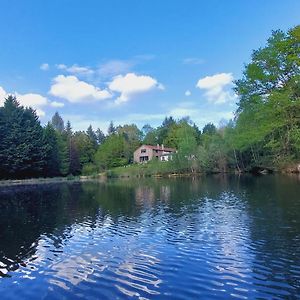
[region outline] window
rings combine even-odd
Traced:
[[[149,159],[149,157],[147,156],[141,156],[140,158],[140,162],[148,161]]]
[[[141,153],[146,153],[146,149],[141,149]]]

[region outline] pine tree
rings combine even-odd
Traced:
[[[68,119],[67,124],[64,131],[68,138],[70,138],[72,135],[72,129],[70,121]]]
[[[46,127],[44,129],[44,141],[46,145],[46,164],[44,170],[44,172],[45,176],[50,177],[56,176],[60,175],[60,156],[58,142],[57,134],[54,128],[49,122]]]
[[[86,133],[87,133],[87,134],[93,145],[94,149],[98,148],[97,147],[97,136],[95,132],[93,130],[92,125],[89,125],[89,126]]]
[[[80,166],[80,159],[78,154],[78,150],[74,141],[74,137],[70,121],[68,119],[66,127],[64,131],[63,137],[67,145],[68,153],[68,157],[67,161],[69,162],[69,167],[68,174],[76,175],[80,174],[81,167]]]
[[[54,128],[55,129],[59,132],[62,133],[64,129],[64,122],[62,118],[57,111],[53,116],[52,119],[51,123]]]
[[[68,175],[70,167],[70,163],[69,152],[68,142],[64,136],[57,132],[56,134],[57,136],[58,149],[59,157],[59,168],[60,174],[64,176]]]
[[[116,129],[113,123],[113,121],[111,121],[108,128],[108,134],[109,136],[115,134],[116,133]]]
[[[12,96],[8,96],[1,111],[2,111],[1,119],[5,126],[6,131],[1,142],[1,164],[2,172],[1,176],[5,178],[21,178],[38,176],[42,174],[46,163],[45,155],[46,151],[46,146],[43,137],[43,129],[34,110],[30,108],[25,108],[19,104],[16,98]]]
[[[105,136],[105,135],[100,129],[99,127],[96,131],[97,141],[98,145],[100,145],[104,142],[106,137]]]

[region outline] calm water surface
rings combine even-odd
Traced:
[[[107,183],[94,182],[12,187],[0,187],[0,299],[7,299],[227,299],[300,299],[300,178],[287,176],[235,177],[214,176],[197,179],[162,179],[111,181]]]

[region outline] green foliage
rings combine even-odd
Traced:
[[[252,60],[245,68],[242,79],[235,82],[235,89],[240,98],[237,116],[235,134],[232,141],[234,148],[244,153],[250,152],[252,156],[252,162],[260,164],[273,164],[278,165],[285,161],[289,162],[300,158],[299,146],[300,85],[300,25],[285,33],[281,31],[274,31],[269,39],[265,47],[253,52]]]
[[[51,122],[52,125],[54,129],[61,133],[63,132],[64,128],[64,122],[62,118],[57,111],[53,116]]]
[[[177,120],[167,116],[159,127],[153,128],[147,123],[141,130],[134,124],[116,126],[110,121],[107,137],[99,128],[95,132],[90,124],[86,132],[81,131],[73,132],[70,121],[64,126],[64,121],[56,111],[50,123],[42,127],[34,110],[20,106],[16,98],[9,95],[0,111],[0,178],[19,178],[39,176],[69,176],[83,174],[87,175],[95,174],[99,171],[115,168],[109,174],[128,174],[142,176],[172,173],[223,172],[230,170],[244,171],[256,167],[280,166],[300,161],[300,26],[296,26],[287,32],[274,31],[265,46],[253,52],[250,63],[245,66],[242,78],[236,81],[234,89],[239,98],[238,108],[234,120],[217,128],[213,123],[206,124],[202,131],[187,117]],[[133,153],[142,143],[152,145],[160,144],[177,149],[172,160],[164,163],[154,159],[146,164],[129,165],[133,160]]]
[[[114,134],[110,136],[109,136],[103,144],[99,146],[99,147],[95,155],[95,162],[99,169],[100,170],[104,170],[108,168],[111,168],[124,165],[128,163],[124,153],[125,139],[122,135]]]
[[[214,124],[210,123],[209,123],[205,125],[202,131],[203,134],[209,134],[211,135],[216,133],[217,131],[217,130]]]
[[[89,175],[93,175],[97,174],[98,170],[97,166],[95,164],[91,163],[86,163],[88,164],[83,165],[82,171],[82,175],[89,176]]]
[[[95,141],[92,137],[91,139],[89,135],[84,132],[79,131],[74,134],[73,139],[74,146],[76,147],[80,163],[80,165],[81,169],[83,165],[94,162],[93,161],[93,160],[96,150]]]
[[[116,133],[116,129],[113,123],[113,121],[110,122],[107,132],[108,130],[108,134],[109,136],[115,134]]]
[[[44,142],[46,146],[45,161],[44,174],[49,177],[59,176],[61,174],[60,171],[60,162],[59,151],[58,140],[56,132],[52,125],[48,123],[43,132],[44,136]]]
[[[69,148],[69,144],[67,140],[65,135],[63,135],[58,132],[56,132],[57,139],[57,143],[59,160],[59,170],[61,175],[64,176],[68,175],[70,166]]]
[[[38,176],[43,174],[43,170],[46,164],[46,159],[47,147],[44,141],[43,134],[43,129],[40,124],[37,116],[34,110],[20,106],[16,98],[12,96],[8,96],[4,103],[4,107],[0,108],[1,125],[0,132],[2,136],[0,147],[1,177],[8,178],[21,178],[33,176]]]
[[[97,136],[95,132],[94,132],[92,127],[91,124],[88,128],[86,133],[88,137],[94,148],[95,150],[97,147]]]
[[[104,142],[106,137],[105,136],[105,135],[101,130],[99,127],[96,131],[97,143],[99,145],[100,145]]]

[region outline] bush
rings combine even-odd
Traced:
[[[83,165],[82,174],[83,175],[87,176],[88,175],[93,175],[97,174],[98,171],[97,166],[91,163],[86,163],[88,164]]]

